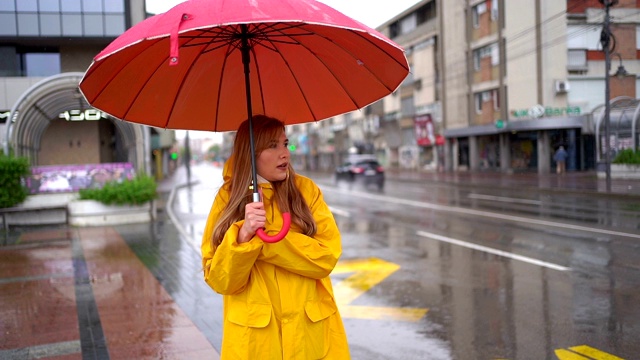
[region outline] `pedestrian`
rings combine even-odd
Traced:
[[[554,155],[554,159],[556,162],[556,166],[557,174],[564,174],[566,171],[566,162],[568,155],[563,146],[560,146],[557,150]]]
[[[257,114],[253,119],[258,180],[262,202],[252,202],[250,146],[248,121],[243,122],[236,133],[231,158],[225,163],[223,173],[224,182],[215,198],[204,231],[202,243],[202,257],[205,281],[217,292],[223,295],[223,330],[221,359],[350,359],[345,331],[334,297],[329,275],[335,266],[342,250],[339,230],[318,186],[309,178],[296,174],[292,168],[284,125],[280,120]],[[291,213],[291,227],[284,239],[276,243],[266,243],[254,234],[261,227],[270,235],[279,232],[282,225],[282,212]]]

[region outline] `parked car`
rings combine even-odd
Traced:
[[[336,168],[335,175],[335,179],[337,183],[341,181],[346,181],[350,183],[350,185],[357,184],[361,184],[365,186],[374,185],[380,190],[384,188],[385,176],[384,169],[373,155],[352,155],[341,165]]]

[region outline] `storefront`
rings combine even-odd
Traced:
[[[541,173],[547,173],[552,172],[556,165],[552,156],[559,146],[563,146],[569,154],[567,162],[567,170],[578,171],[594,169],[595,163],[593,127],[590,114],[560,117],[545,117],[517,120],[506,122],[499,126],[493,125],[484,125],[458,129],[445,130],[445,137],[457,147],[452,153],[458,154],[456,159],[452,159],[453,169],[494,170],[514,172],[523,171],[537,171]]]

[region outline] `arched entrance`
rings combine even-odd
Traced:
[[[78,90],[78,85],[84,73],[61,73],[47,78],[35,84],[22,94],[11,110],[6,132],[7,148],[11,148],[15,155],[28,158],[32,165],[49,165],[118,162],[129,162],[138,171],[145,170],[145,132],[142,126],[114,119],[107,114],[92,108]]]

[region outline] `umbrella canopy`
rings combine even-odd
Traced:
[[[165,13],[151,17],[129,29],[96,56],[80,84],[81,91],[91,105],[119,119],[162,128],[191,130],[232,131],[253,112],[278,118],[288,124],[316,121],[364,107],[393,92],[407,75],[409,68],[404,52],[399,46],[375,30],[319,2],[312,0],[191,0],[177,5]]]

